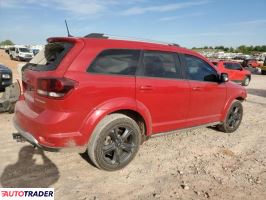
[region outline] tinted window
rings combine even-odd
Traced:
[[[140,52],[139,50],[128,50],[114,49],[110,49],[104,51],[97,56],[97,57],[88,69],[87,71],[93,73],[115,74],[126,75],[135,75],[136,70],[139,62]]]
[[[228,69],[234,70],[238,70],[242,69],[240,64],[236,63],[224,63],[224,67]]]
[[[175,60],[175,55],[172,53],[157,52],[147,51],[148,52],[144,52],[143,67],[144,65],[144,76],[153,77],[172,78],[180,78],[180,74],[177,69],[176,67]]]
[[[208,63],[201,59],[197,57],[189,55],[185,55],[186,67],[186,71],[187,77],[191,80],[203,81],[216,82],[218,77],[217,73]]]

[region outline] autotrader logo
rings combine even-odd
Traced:
[[[42,200],[54,200],[54,189],[52,188],[0,188],[0,199],[7,200],[37,200],[35,199]]]

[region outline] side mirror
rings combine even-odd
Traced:
[[[229,80],[228,74],[226,73],[221,73],[220,77],[220,81],[223,82],[228,82]]]

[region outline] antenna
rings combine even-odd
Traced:
[[[73,37],[69,32],[69,30],[68,25],[66,20],[65,19],[65,23],[67,31],[68,37]]]

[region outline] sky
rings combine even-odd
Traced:
[[[75,36],[84,36],[90,33],[104,33],[117,36],[125,36],[137,38],[141,38],[172,43],[176,43],[188,48],[206,46],[214,46],[223,45],[229,47],[236,47],[240,45],[266,45],[266,0],[156,0],[0,0],[0,41],[8,39],[12,40],[15,44],[45,44],[47,38],[55,36],[66,36],[66,31],[64,20],[67,20],[71,34]]]

